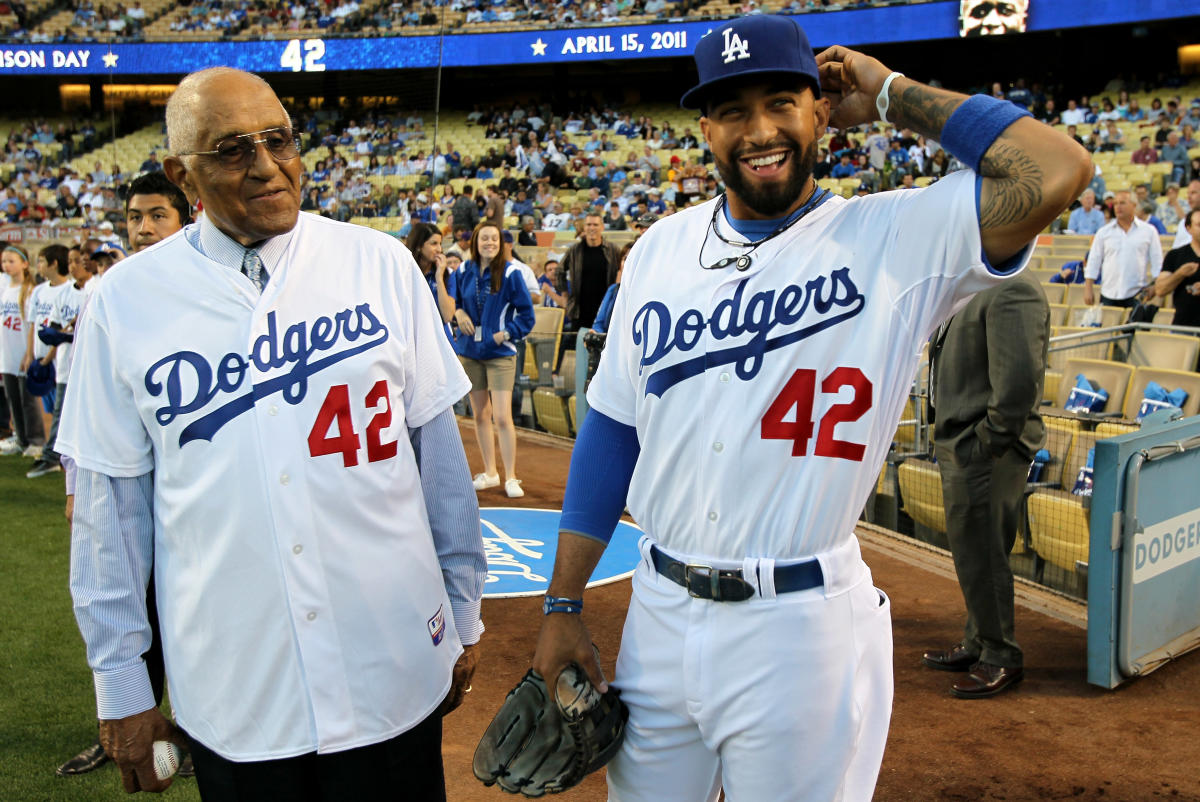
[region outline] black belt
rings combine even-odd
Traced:
[[[716,601],[744,601],[754,596],[756,592],[755,586],[744,579],[741,569],[717,569],[710,566],[685,563],[670,557],[652,544],[650,551],[652,562],[658,573],[685,588],[692,597]],[[823,574],[819,563],[815,558],[805,562],[786,566],[775,566],[773,574],[776,593],[786,593],[823,586]]]

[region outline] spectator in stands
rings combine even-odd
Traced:
[[[1187,177],[1189,158],[1187,150],[1180,141],[1180,134],[1174,130],[1167,134],[1166,141],[1161,148],[1160,161],[1173,164],[1171,180],[1181,184]]]
[[[1173,325],[1200,327],[1200,229],[1200,209],[1193,209],[1187,213],[1180,225],[1181,229],[1186,230],[1189,240],[1169,251],[1164,258],[1162,270],[1156,278],[1155,287],[1156,293],[1161,297],[1171,296],[1175,311]]]
[[[1095,194],[1091,189],[1087,189],[1080,195],[1080,206],[1073,210],[1070,215],[1067,228],[1070,233],[1085,235],[1094,235],[1104,224],[1103,212],[1096,207]]]
[[[152,172],[162,170],[162,166],[158,159],[156,152],[151,151],[147,159],[141,164],[139,170],[142,172]]]
[[[474,230],[480,219],[479,210],[475,203],[471,185],[466,184],[456,199],[451,210],[453,223],[456,228],[462,228],[469,232]]]
[[[952,684],[951,693],[961,698],[989,697],[1014,687],[1023,677],[1023,652],[1015,640],[1013,578],[1008,558],[1020,525],[1020,512],[1028,471],[1036,451],[1046,442],[1046,429],[1038,410],[1041,403],[1050,328],[1049,305],[1036,279],[1027,272],[979,294],[940,328],[931,345],[931,406],[929,418],[934,423],[933,440],[942,482],[949,543],[968,615],[962,639],[948,650],[924,652],[923,662],[933,669],[970,672],[965,680]]]
[[[1162,268],[1162,247],[1156,229],[1137,218],[1132,194],[1127,190],[1119,190],[1114,195],[1114,220],[1103,227],[1096,235],[1089,251],[1085,276],[1084,301],[1088,306],[1095,303],[1094,285],[1097,278],[1103,277],[1099,302],[1107,306],[1132,307],[1146,282],[1147,272],[1153,280]],[[1152,286],[1148,294],[1152,298],[1155,293]]]
[[[532,214],[526,214],[521,217],[521,228],[518,234],[518,244],[524,246],[538,247],[538,241],[535,229],[536,221]]]
[[[1137,219],[1150,225],[1154,228],[1159,235],[1165,235],[1168,233],[1166,228],[1162,221],[1154,215],[1155,209],[1155,205],[1152,201],[1147,201],[1135,202]]]
[[[1064,263],[1056,273],[1050,277],[1049,283],[1075,284],[1080,284],[1084,283],[1085,277],[1086,257],[1082,260],[1075,260]]]
[[[454,317],[460,331],[455,347],[472,385],[470,396],[475,428],[485,470],[474,477],[476,491],[501,485],[496,463],[495,437],[499,439],[500,454],[505,473],[504,489],[510,499],[525,495],[516,473],[516,435],[512,417],[512,393],[515,379],[516,347],[512,342],[522,340],[532,329],[535,318],[527,286],[520,270],[503,260],[502,229],[486,221],[475,228],[470,247],[471,257],[456,275],[456,309]]]
[[[1038,118],[1043,122],[1052,126],[1060,124],[1062,120],[1053,98],[1048,98],[1046,101]]]
[[[542,299],[542,305],[548,307],[558,307],[565,308],[566,304],[567,293],[559,292],[556,286],[559,267],[559,263],[557,259],[548,256],[543,266],[543,271],[538,280]]]
[[[609,203],[607,211],[602,219],[605,230],[616,231],[621,231],[626,230],[627,226],[625,216],[621,211],[619,202],[614,200]]]
[[[1141,136],[1139,148],[1131,154],[1131,161],[1135,164],[1152,164],[1158,162],[1158,155],[1155,149],[1151,145],[1151,141],[1149,136]]]
[[[1061,119],[1062,123],[1068,125],[1082,125],[1085,121],[1085,111],[1079,107],[1075,99],[1068,99],[1067,104],[1067,108],[1062,112]]]
[[[591,326],[608,286],[614,282],[619,262],[619,246],[604,239],[603,217],[599,214],[589,213],[585,218],[582,237],[573,244],[563,256],[558,283],[559,293],[566,293],[569,288],[565,325],[574,330],[582,331]]]
[[[26,390],[25,377],[21,369],[27,345],[26,330],[31,323],[32,315],[31,303],[35,280],[26,251],[17,245],[10,244],[4,246],[0,259],[0,266],[8,280],[7,286],[0,294],[0,371],[14,435],[0,443],[0,455],[22,454],[35,458],[39,456],[45,443],[44,429],[40,403]]]
[[[1200,209],[1200,176],[1197,176],[1188,183],[1187,190],[1187,197],[1185,207],[1187,211]],[[1190,242],[1190,234],[1186,225],[1178,228],[1172,247],[1177,248]]]
[[[1125,140],[1124,134],[1117,125],[1116,121],[1111,119],[1106,122],[1104,128],[1100,131],[1098,150],[1105,152],[1116,152],[1122,150],[1124,146]]]
[[[1183,220],[1188,210],[1187,202],[1180,199],[1179,195],[1180,187],[1178,183],[1167,183],[1164,197],[1157,203],[1156,214],[1168,228],[1172,227]]]

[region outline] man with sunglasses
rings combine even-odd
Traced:
[[[480,599],[486,569],[473,487],[450,405],[469,389],[412,256],[392,237],[299,212],[301,162],[288,116],[271,88],[256,75],[217,67],[185,77],[168,104],[166,174],[205,215],[179,235],[131,257],[96,290],[82,331],[79,387],[65,409],[60,444],[79,466],[72,548],[71,590],[95,679],[102,744],[120,768],[126,791],[165,789],[150,760],[154,740],[172,740],[191,749],[202,797],[210,799],[446,799],[441,764],[441,716],[461,703],[477,659]],[[156,710],[141,655],[149,635],[143,591],[152,569],[177,729]]]

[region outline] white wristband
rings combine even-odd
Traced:
[[[892,72],[885,80],[875,102],[880,121],[887,122],[887,114],[890,104],[889,93],[890,87],[895,78],[900,77],[904,77],[902,73],[898,72]]]

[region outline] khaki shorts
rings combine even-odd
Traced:
[[[459,359],[472,385],[472,391],[513,391],[515,378],[516,354],[482,361],[460,356]]]

